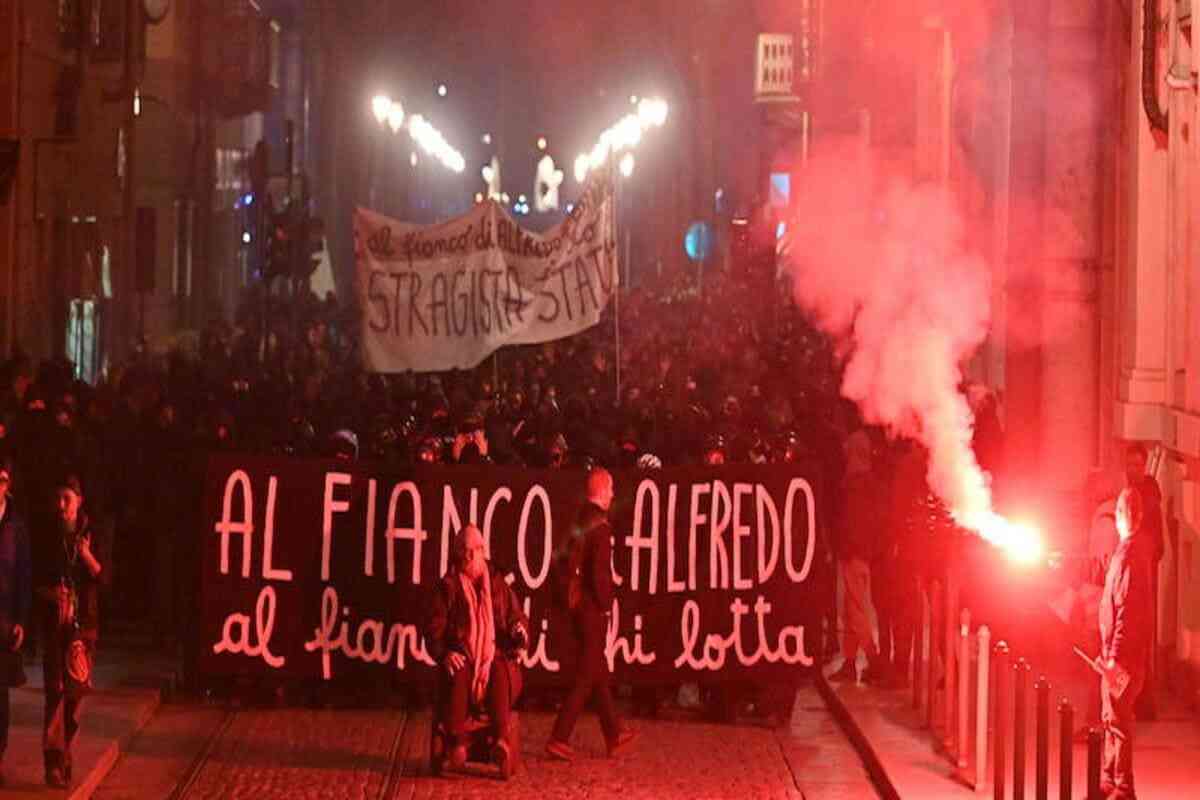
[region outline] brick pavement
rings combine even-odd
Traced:
[[[620,798],[624,800],[671,798],[742,798],[832,800],[876,797],[856,756],[813,689],[799,691],[790,726],[778,732],[744,722],[736,726],[707,724],[695,720],[688,712],[670,711],[668,719],[632,721],[642,733],[634,748],[617,760],[605,759],[602,737],[594,717],[583,717],[573,740],[580,757],[574,764],[548,761],[541,753],[553,722],[553,713],[522,713],[524,769],[508,783],[498,781],[493,767],[471,765],[468,773],[435,778],[428,774],[427,754],[430,719],[427,711],[407,716],[400,710],[244,710],[229,714],[204,707],[167,707],[150,726],[95,796],[100,800],[169,797],[205,751],[209,757],[192,774],[182,798],[245,798],[267,800],[277,797],[335,800],[342,798],[553,800],[561,798]],[[178,744],[174,754],[159,738]],[[185,717],[195,715],[196,723],[189,727]]]
[[[189,800],[271,800],[275,798],[295,800],[330,800],[334,798],[378,798],[384,790],[391,768],[395,745],[404,728],[405,714],[395,710],[378,711],[282,709],[238,712],[212,748],[184,796]]]
[[[8,748],[3,760],[7,786],[3,793],[4,798],[86,798],[117,761],[122,750],[154,713],[160,702],[161,692],[158,685],[169,671],[159,658],[143,653],[131,655],[102,648],[97,658],[94,680],[97,689],[84,701],[79,737],[74,748],[75,783],[69,791],[51,790],[45,786],[42,747],[42,725],[44,710],[41,663],[35,660],[25,665],[29,681],[25,687],[10,690],[11,713]]]
[[[572,742],[580,757],[572,765],[549,760],[541,754],[554,720],[552,713],[527,713],[522,715],[525,769],[506,784],[496,782],[490,769],[468,776],[429,777],[427,767],[428,717],[422,716],[406,730],[402,752],[404,768],[392,797],[410,800],[462,799],[561,800],[620,797],[625,800],[672,798],[754,798],[773,799],[802,798],[774,732],[760,728],[720,726],[686,721],[662,720],[637,724],[642,733],[632,749],[615,761],[605,758],[603,740],[594,717],[583,717]]]
[[[140,731],[116,765],[93,796],[94,800],[141,800],[145,798],[166,798],[187,779],[190,771],[204,753],[207,745],[232,719],[231,713],[214,707],[169,705],[161,707],[152,720]]]

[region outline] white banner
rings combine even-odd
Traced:
[[[375,372],[432,371],[473,368],[502,345],[538,343],[573,335],[596,324],[617,286],[619,272],[612,210],[614,189],[608,170],[595,171],[569,217],[544,235],[525,231],[496,202],[484,202],[462,217],[432,227],[403,223],[363,208],[356,209],[354,222],[357,294],[362,312],[362,348],[365,368]]]

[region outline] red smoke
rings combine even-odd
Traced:
[[[930,454],[929,483],[961,523],[1022,557],[1036,557],[1036,539],[1029,530],[1010,525],[992,513],[990,486],[971,449],[974,416],[960,388],[963,364],[985,340],[990,321],[988,264],[970,251],[964,221],[948,188],[934,183],[915,184],[903,170],[891,168],[859,143],[842,141],[817,154],[805,168],[785,264],[793,279],[795,299],[838,344],[846,362],[842,394],[856,403],[867,421],[924,443]]]

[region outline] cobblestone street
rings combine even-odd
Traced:
[[[551,800],[562,798],[829,798],[871,797],[875,795],[855,754],[811,689],[799,692],[790,729],[775,731],[745,723],[736,726],[707,724],[689,719],[634,720],[641,734],[634,748],[617,760],[607,760],[595,718],[583,718],[573,741],[580,758],[571,764],[547,761],[541,753],[554,718],[549,712],[522,713],[524,767],[509,783],[500,782],[490,767],[469,765],[465,773],[436,778],[428,774],[429,713],[425,712],[296,709],[220,711],[209,708],[167,707],[153,720],[94,796],[103,800],[172,797],[189,800],[300,798],[304,800],[339,800],[343,798],[499,798]]]

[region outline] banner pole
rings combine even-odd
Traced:
[[[612,231],[615,254],[618,260],[614,276],[615,293],[614,298],[615,365],[615,378],[616,390],[615,405],[619,405],[621,398],[621,345],[620,322],[620,299],[621,291],[620,278],[621,272],[618,224],[619,217],[618,212],[619,186],[615,157],[610,154],[609,163],[609,174],[613,189],[612,194],[613,198],[611,211],[612,217]]]

